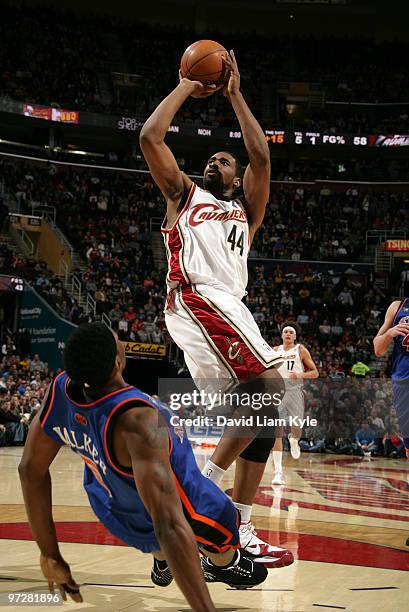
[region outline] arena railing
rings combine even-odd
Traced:
[[[376,247],[385,242],[389,239],[407,239],[409,233],[407,231],[403,230],[383,229],[385,230],[366,230],[366,250],[368,251],[370,247]]]
[[[275,179],[270,181],[270,184],[277,187],[296,188],[302,187],[313,190],[321,189],[324,187],[331,187],[336,191],[341,191],[348,188],[355,188],[359,191],[386,191],[393,188],[394,192],[400,192],[404,193],[409,192],[409,181],[364,181],[353,179],[340,180],[324,179],[319,179],[312,181],[288,181]],[[119,166],[114,166],[86,163],[81,163],[77,161],[64,161],[47,158],[12,153],[5,151],[0,151],[0,156],[36,162],[46,164],[51,163],[55,165],[67,166],[79,168],[87,168],[131,174],[150,175],[149,170],[134,168],[127,168]],[[190,178],[195,179],[202,180],[203,175],[192,173],[186,173]]]

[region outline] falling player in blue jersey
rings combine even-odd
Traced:
[[[50,466],[62,446],[67,445],[84,460],[84,486],[93,510],[98,518],[111,533],[128,545],[155,556],[151,577],[156,586],[167,586],[174,578],[193,610],[215,611],[205,582],[223,582],[235,587],[246,588],[263,582],[268,574],[264,565],[254,563],[239,552],[238,513],[230,500],[215,484],[201,474],[184,431],[181,427],[175,428],[170,424],[171,413],[167,407],[124,381],[122,375],[126,362],[124,348],[112,331],[99,322],[78,327],[69,339],[64,353],[65,371],[58,375],[50,386],[41,410],[31,425],[19,470],[27,512],[33,535],[41,551],[40,566],[52,589],[56,583],[64,597],[66,592],[76,601],[82,601],[79,588],[59,550],[52,514]],[[198,545],[203,555],[199,560]]]
[[[409,297],[402,300],[395,300],[389,307],[386,313],[384,322],[377,335],[374,340],[375,353],[377,357],[383,356],[386,352],[391,342],[393,342],[392,367],[391,374],[394,404],[396,411],[399,425],[403,438],[407,458],[409,459]]]

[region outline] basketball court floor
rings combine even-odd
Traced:
[[[409,461],[376,458],[369,461],[354,457],[303,454],[297,463],[286,453],[285,460],[286,486],[271,487],[272,470],[269,464],[257,495],[253,518],[259,534],[273,544],[291,549],[296,560],[292,566],[270,571],[268,579],[260,588],[243,591],[232,590],[221,584],[209,585],[217,609],[225,611],[251,611],[304,612],[340,610],[359,612],[393,612],[409,610],[409,548],[404,545],[409,535]],[[175,583],[165,589],[154,586],[150,581],[151,557],[124,546],[101,527],[89,507],[82,485],[83,463],[69,450],[63,447],[52,467],[54,515],[63,555],[70,564],[75,580],[82,585],[83,605],[72,602],[53,606],[54,610],[72,610],[176,612],[190,610]],[[28,528],[17,472],[22,448],[0,448],[1,491],[0,504],[0,592],[35,592],[47,590],[38,564],[39,554]],[[231,467],[223,483],[226,490],[231,486],[234,472]],[[201,466],[206,458],[204,449],[197,449],[198,460]],[[17,609],[31,610],[39,607],[25,606]]]

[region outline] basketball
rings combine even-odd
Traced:
[[[216,84],[219,89],[225,85],[226,79],[226,67],[223,61],[223,56],[227,54],[226,49],[220,44],[211,40],[201,40],[194,43],[187,48],[183,54],[181,61],[180,69],[182,77],[201,82],[206,85]]]

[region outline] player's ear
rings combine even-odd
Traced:
[[[233,181],[233,185],[235,190],[239,188],[241,186],[242,182],[241,178],[237,177],[235,177]]]
[[[115,362],[114,371],[113,373],[115,374],[122,371],[122,364],[121,357],[119,353],[116,354]]]

